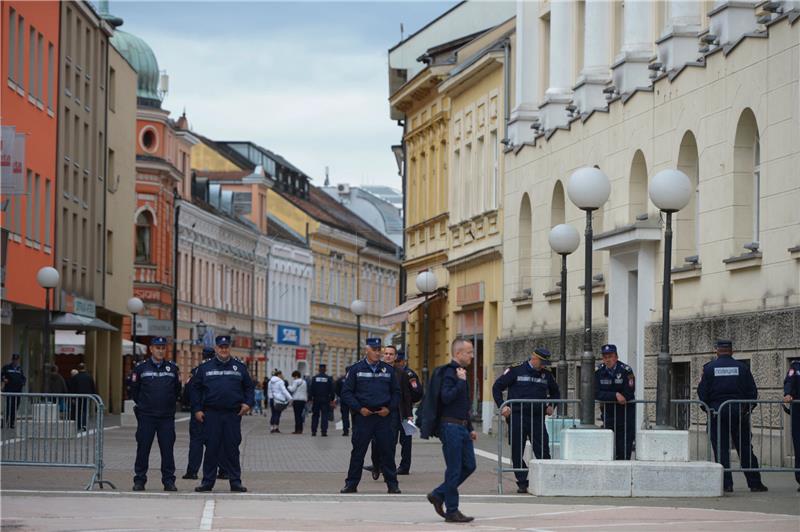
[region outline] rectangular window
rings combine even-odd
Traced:
[[[54,47],[52,43],[48,43],[48,74],[47,97],[47,108],[53,112],[53,98],[55,82],[54,63]]]
[[[16,31],[17,17],[16,12],[13,8],[9,8],[10,15],[9,16],[9,27],[8,56],[8,63],[9,65],[8,76],[11,81],[16,81]]]
[[[539,48],[541,51],[540,56],[542,59],[540,67],[540,79],[541,81],[539,91],[540,100],[544,102],[544,96],[546,91],[550,84],[550,14],[548,13],[545,17],[541,18],[541,26]]]
[[[73,131],[74,137],[72,141],[72,146],[73,150],[71,155],[73,163],[80,165],[78,158],[79,141],[80,139],[79,135],[80,133],[80,117],[75,114],[73,121]],[[76,185],[74,192],[77,193],[78,189]]]
[[[24,17],[18,14],[17,23],[17,51],[16,74],[16,82],[24,91]]]
[[[85,50],[84,69],[84,73],[89,76],[91,72],[91,63],[92,41],[91,31],[88,27],[85,31]]]
[[[36,242],[41,242],[41,197],[40,192],[41,178],[40,174],[35,174],[33,194],[33,215],[34,221],[32,237],[31,239]]]
[[[76,70],[80,70],[83,68],[80,64],[81,59],[82,43],[82,21],[79,16],[76,16],[75,50],[75,54],[73,58],[76,66]]]
[[[81,97],[80,88],[81,90],[80,83],[80,72],[76,69],[74,76],[74,83],[73,88],[74,94],[74,98],[77,103],[80,103]]]
[[[46,246],[51,246],[51,179],[45,179],[44,214],[45,221],[44,222],[44,235],[43,244]]]
[[[499,192],[498,188],[499,184],[499,146],[497,136],[497,131],[492,131],[490,135],[490,145],[489,147],[491,155],[490,180],[490,194],[489,203],[491,209],[498,209],[498,196]]]
[[[33,234],[33,209],[32,207],[34,194],[33,191],[34,183],[33,172],[28,168],[26,179],[26,193],[27,197],[25,202],[26,220],[26,230],[25,237],[32,240]]]
[[[64,85],[65,93],[68,97],[72,95],[71,89],[72,73],[70,64],[66,64],[65,66],[64,81]]]
[[[485,142],[482,136],[478,138],[476,150],[475,183],[479,190],[486,191],[486,174],[484,165],[485,157],[484,159]],[[478,197],[476,199],[476,214],[485,212],[487,195],[483,193]]]
[[[474,214],[472,209],[473,203],[474,190],[472,164],[472,144],[466,144],[465,146],[464,159],[462,163],[464,177],[462,183],[464,195],[463,202],[464,210],[462,220],[470,217]]]
[[[30,97],[35,97],[36,83],[37,85],[36,76],[35,54],[36,44],[36,31],[32,24],[29,28],[28,59],[28,93]]]
[[[96,262],[96,268],[97,272],[102,272],[103,268],[104,258],[102,251],[104,241],[102,235],[103,231],[102,224],[98,223],[96,227],[96,248],[95,252]]]
[[[65,206],[62,211],[62,218],[61,227],[58,229],[61,231],[62,239],[65,243],[64,247],[65,255],[65,259],[68,263],[70,259],[68,254],[69,250],[68,246],[66,244],[66,237],[69,233],[69,221],[68,210]],[[61,276],[66,280],[66,275]]]
[[[109,72],[108,95],[109,108],[112,112],[115,111],[116,103],[116,74],[114,68],[110,68]]]
[[[37,76],[36,97],[40,104],[42,102],[43,82],[43,73],[44,63],[43,59],[44,47],[44,39],[42,34],[38,32],[37,39],[36,53],[37,71]]]
[[[78,252],[78,243],[81,239],[78,233],[78,218],[77,213],[72,213],[72,220],[71,231],[70,235],[72,246],[71,245],[72,256],[72,260],[73,266],[77,266],[80,262],[80,256]]]
[[[107,183],[107,187],[111,190],[115,189],[118,184],[116,177],[115,168],[115,153],[113,149],[108,149],[108,168],[107,172],[108,178]]]
[[[91,168],[89,157],[89,146],[90,142],[89,127],[89,123],[84,123],[83,126],[83,138],[82,136],[83,150],[81,163],[84,170]],[[85,201],[88,198],[84,197]]]
[[[67,59],[71,60],[72,56],[72,37],[73,15],[71,8],[66,8],[66,22],[65,26],[66,30],[66,36],[65,40],[66,46],[66,53]]]

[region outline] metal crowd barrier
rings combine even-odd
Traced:
[[[103,427],[104,405],[99,395],[20,393],[1,393],[0,398],[2,409],[2,428],[0,432],[0,465],[38,466],[51,467],[85,468],[94,470],[92,477],[85,489],[90,491],[97,483],[102,490],[105,484],[115,488],[111,482],[103,479]]]
[[[725,472],[800,472],[799,468],[789,461],[789,456],[798,450],[788,453],[785,446],[792,446],[791,437],[791,417],[784,411],[790,408],[800,409],[800,400],[794,400],[789,405],[780,400],[729,400],[722,403],[716,411],[712,413],[711,423],[713,437],[712,442],[717,460],[723,467]],[[731,451],[731,443],[739,458],[738,464],[733,464],[730,457]],[[786,425],[787,419],[789,423],[788,431]]]
[[[546,429],[548,434],[548,453],[545,453],[543,437],[538,443],[539,447],[531,440],[532,456],[547,456],[556,459],[561,457],[561,432],[567,428],[576,428],[580,423],[580,399],[512,399],[504,402],[497,412],[498,420],[498,452],[497,479],[498,493],[503,494],[502,474],[528,471],[524,466],[527,435],[523,430],[525,420],[531,426],[538,422],[540,428]],[[711,461],[710,431],[711,427],[704,412],[711,411],[703,401],[687,399],[675,399],[671,401],[673,410],[672,415],[673,423],[676,429],[690,431],[690,459],[694,461],[705,460]],[[629,448],[629,458],[635,458],[635,435],[638,430],[654,429],[655,409],[656,400],[636,400],[627,402],[635,407],[635,416],[633,420],[623,413],[621,421],[616,427],[614,442],[614,457],[618,456],[617,449],[620,444]],[[512,407],[516,404],[523,408],[523,415],[511,416],[511,423],[507,423],[500,413],[504,406]],[[601,416],[603,405],[611,409],[618,403],[607,403],[596,401],[596,418],[603,427]],[[510,467],[504,464],[504,451],[506,444],[512,448],[512,463]],[[518,446],[520,450],[520,467],[513,467],[513,448]],[[553,416],[542,416],[541,412],[549,405],[554,405]],[[629,423],[633,423],[634,430],[629,433]],[[618,411],[624,411],[624,406],[619,405]],[[634,441],[628,442],[627,437],[634,438]]]

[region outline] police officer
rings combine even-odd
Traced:
[[[1,372],[3,386],[2,391],[12,393],[21,393],[27,380],[20,365],[20,355],[17,353],[13,353],[11,362],[3,366]],[[16,414],[20,398],[16,396],[6,396],[5,401],[4,410],[5,414],[4,425],[9,428],[15,428]]]
[[[351,416],[349,408],[342,398],[342,389],[345,377],[345,375],[341,375],[335,382],[335,392],[338,398],[340,409],[342,424],[342,436],[348,436],[351,422]],[[350,370],[350,365],[345,368],[345,374]]]
[[[246,492],[247,488],[242,485],[239,455],[239,446],[241,442],[241,418],[249,412],[254,405],[254,385],[244,364],[230,355],[231,336],[217,336],[215,340],[217,348],[215,356],[199,366],[192,381],[192,412],[196,419],[203,424],[203,436],[206,446],[203,464],[203,478],[200,486],[194,489],[198,492],[206,492],[212,490],[217,477],[217,468],[220,464],[229,477],[231,492]]]
[[[202,462],[204,442],[202,437],[203,433],[203,428],[201,423],[192,415],[189,420],[189,445],[187,469],[182,479],[197,479],[199,470]],[[191,408],[191,404],[192,380],[200,366],[193,368],[184,388],[183,401],[184,405]],[[204,362],[216,355],[215,354],[214,348],[203,348],[202,356]]]
[[[402,351],[398,351],[395,363],[395,370],[399,372],[405,373],[405,378],[401,382],[401,390],[400,413],[401,422],[404,420],[412,421],[413,417],[413,405],[423,399],[423,387],[418,376],[412,369],[407,366],[406,354]],[[412,436],[406,435],[401,425],[398,431],[398,439],[401,446],[401,459],[400,464],[397,470],[397,475],[408,475],[410,472],[412,453]]]
[[[312,380],[310,390],[310,397],[312,404],[311,437],[316,436],[318,426],[320,425],[320,416],[321,418],[321,437],[327,437],[327,433],[330,413],[335,399],[335,394],[333,378],[326,374],[326,364],[322,363],[319,366],[319,373]]]
[[[383,347],[382,357],[383,362],[395,368],[394,376],[398,383],[400,390],[400,399],[397,408],[392,409],[389,416],[392,433],[391,448],[392,456],[395,456],[396,446],[398,438],[398,434],[401,430],[401,410],[402,412],[402,419],[411,418],[411,410],[408,399],[404,393],[408,386],[408,378],[406,373],[397,369],[396,364],[398,353],[397,348],[391,344]],[[370,471],[374,480],[379,479],[381,468],[380,454],[376,438],[373,437],[371,444],[371,455],[372,465],[363,467],[365,470]]]
[[[394,368],[381,360],[381,340],[377,338],[367,338],[366,357],[353,365],[346,375],[342,391],[342,397],[353,413],[352,451],[345,485],[339,492],[344,493],[355,493],[361,478],[364,458],[371,439],[375,438],[380,455],[381,467],[388,489],[388,493],[400,493],[397,480],[394,456],[392,452],[392,432],[389,413],[398,405],[400,397],[399,385],[394,377]]]
[[[154,439],[157,435],[161,459],[161,474],[164,491],[177,491],[175,484],[175,467],[173,449],[176,437],[175,430],[175,414],[176,404],[180,396],[181,384],[178,366],[171,361],[165,360],[167,341],[165,337],[154,337],[150,345],[150,358],[136,366],[132,372],[130,390],[135,406],[137,425],[136,437],[137,447],[133,491],[143,491],[146,485],[150,451]]]
[[[560,399],[560,391],[552,373],[545,368],[551,358],[551,354],[546,348],[535,348],[529,360],[519,365],[507,368],[495,382],[492,389],[493,398],[499,408],[503,402],[502,392],[508,390],[507,399]],[[512,406],[504,406],[500,413],[510,424],[509,432],[513,468],[518,469],[527,467],[522,458],[525,442],[530,439],[535,457],[539,459],[550,459],[549,437],[545,424],[545,415],[553,415],[553,405],[512,403]],[[527,493],[528,485],[528,469],[515,472],[518,486],[517,493]]]
[[[698,398],[711,408],[711,443],[718,462],[725,468],[730,468],[730,444],[731,438],[740,457],[741,467],[758,469],[758,461],[753,452],[751,443],[750,412],[754,403],[738,403],[730,404],[720,411],[720,405],[728,400],[756,400],[758,396],[757,388],[749,366],[732,357],[732,342],[728,340],[717,340],[715,344],[717,358],[703,366],[703,371],[697,390]],[[759,471],[744,472],[750,491],[757,492],[767,491],[767,487],[763,485]],[[723,487],[725,492],[733,492],[732,472],[724,472]],[[717,441],[719,422],[722,436],[721,441]]]
[[[794,451],[795,465],[794,463],[796,480],[800,485],[800,379],[800,358],[792,361],[784,382],[784,402],[789,411],[791,418],[791,431]],[[800,492],[800,486],[797,491]]]
[[[595,399],[601,402],[601,412],[604,428],[613,430],[615,437],[615,460],[630,460],[635,439],[636,427],[636,413],[635,404],[629,402],[635,400],[635,376],[631,367],[619,361],[616,344],[607,344],[602,346],[602,363],[598,367],[595,373]]]

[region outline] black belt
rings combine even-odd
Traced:
[[[469,421],[456,418],[448,417],[442,417],[441,420],[442,423],[447,423],[459,425],[466,427],[470,426],[469,425]]]

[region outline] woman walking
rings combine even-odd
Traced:
[[[299,371],[295,370],[292,374],[293,380],[288,389],[292,394],[292,404],[294,412],[295,424],[295,431],[291,434],[302,434],[305,415],[305,409],[308,397],[308,389],[306,381],[302,377]]]
[[[280,433],[279,426],[281,413],[287,407],[293,398],[286,387],[280,370],[275,370],[269,382],[268,391],[272,400],[271,407],[270,433]]]

